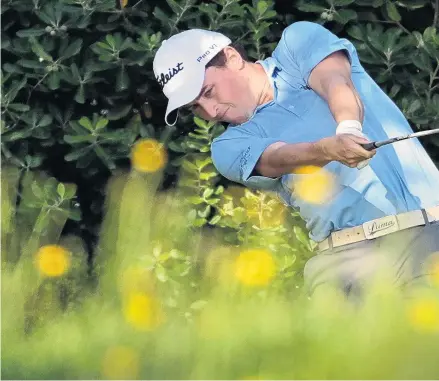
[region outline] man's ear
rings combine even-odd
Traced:
[[[237,50],[230,46],[226,46],[223,51],[226,57],[227,61],[227,67],[233,70],[241,70],[244,66],[245,61],[243,59]]]

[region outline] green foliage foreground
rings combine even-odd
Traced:
[[[39,204],[38,197],[15,209],[17,171],[3,171],[2,192],[2,378],[13,379],[353,379],[436,379],[439,374],[439,260],[432,269],[431,288],[414,290],[403,297],[384,282],[375,285],[361,303],[357,300],[346,301],[334,291],[327,289],[309,298],[291,280],[290,271],[293,258],[255,246],[250,242],[241,246],[222,244],[223,240],[210,231],[195,230],[186,219],[187,211],[178,193],[155,193],[161,174],[122,173],[111,180],[106,193],[106,211],[97,252],[95,274],[88,274],[82,242],[73,236],[60,237],[60,231],[68,215],[75,214],[71,199],[75,189],[35,174],[25,173],[35,192],[45,200]]]

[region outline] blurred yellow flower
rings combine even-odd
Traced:
[[[239,282],[247,286],[261,286],[266,285],[274,278],[276,271],[276,266],[273,257],[268,251],[260,249],[249,249],[241,252],[234,263],[234,273]]]
[[[302,176],[295,176],[292,182],[290,185],[297,196],[308,203],[317,204],[322,204],[328,201],[332,196],[335,186],[335,177],[325,169],[315,166],[304,166],[295,169],[294,174]]]
[[[122,8],[126,7],[127,3],[128,5],[128,0],[120,0],[120,3]]]
[[[137,171],[150,173],[155,172],[163,168],[167,161],[167,155],[165,150],[162,144],[157,141],[153,139],[144,139],[137,142],[132,149],[131,156],[132,165]]]
[[[39,249],[36,255],[36,264],[40,272],[44,275],[50,277],[58,277],[64,274],[68,269],[70,265],[70,252],[63,247],[58,245],[46,245]]]
[[[417,329],[424,331],[439,331],[439,299],[431,297],[432,298],[426,298],[415,300],[410,306],[408,311],[409,315],[409,319],[412,325]]]
[[[125,320],[130,324],[139,330],[148,331],[155,329],[164,321],[164,315],[159,302],[154,296],[145,293],[137,292],[133,292],[126,297],[124,311]]]
[[[138,379],[140,359],[138,353],[130,347],[122,346],[116,346],[108,349],[104,355],[102,363],[102,371],[103,379],[110,379],[123,380]]]

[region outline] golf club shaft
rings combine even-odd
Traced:
[[[439,127],[438,129],[428,130],[401,136],[382,141],[377,141],[364,144],[360,144],[362,145],[364,149],[369,150],[369,151],[380,147],[384,145],[390,144],[398,141],[424,136],[435,134],[439,134]]]

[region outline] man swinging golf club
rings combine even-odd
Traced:
[[[206,30],[192,29],[175,35],[163,42],[154,59],[154,72],[168,100],[165,122],[172,125],[176,122],[179,107],[187,107],[200,118],[229,123],[225,132],[213,141],[211,149],[214,164],[220,173],[230,180],[252,188],[275,192],[286,204],[298,210],[307,224],[312,239],[318,243],[318,254],[309,260],[305,268],[305,280],[312,292],[320,285],[336,284],[346,291],[359,288],[382,269],[387,268],[397,284],[408,284],[428,273],[428,262],[439,248],[439,172],[418,140],[412,139],[373,150],[364,149],[364,144],[414,132],[400,110],[369,76],[361,65],[354,46],[346,39],[339,38],[319,24],[307,22],[296,22],[286,28],[271,57],[257,62],[249,62],[243,51],[222,34]],[[325,203],[318,204],[303,200],[290,186],[298,175],[294,170],[304,166],[324,167],[336,180],[337,186]]]

